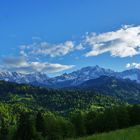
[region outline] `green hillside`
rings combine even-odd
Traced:
[[[96,91],[102,93],[104,95],[109,95],[122,99],[130,104],[140,104],[140,84],[135,82],[128,79],[119,79],[114,77],[102,76],[96,79],[93,79],[86,81],[80,85],[79,85],[76,87],[72,87],[72,89],[77,89],[87,91]]]
[[[0,81],[0,102],[2,102],[10,104],[16,104],[21,103],[27,106],[32,109],[41,109],[49,111],[57,112],[62,114],[73,111],[73,110],[77,109],[86,110],[88,109],[97,107],[98,108],[108,107],[118,105],[124,105],[125,103],[123,100],[110,96],[103,95],[98,92],[93,91],[89,92],[84,91],[68,90],[63,90],[51,89],[43,88],[27,85],[8,82]]]
[[[0,140],[65,140],[69,138],[76,138],[103,133],[130,127],[131,126],[135,126],[140,124],[140,105],[130,105],[121,100],[111,96],[103,95],[97,92],[91,91],[64,90],[58,90],[42,88],[32,86],[28,85],[12,83],[8,82],[0,81]]]
[[[104,133],[91,136],[82,138],[74,139],[70,139],[73,140],[140,140],[140,126],[134,126],[136,127],[132,127],[125,129],[114,131],[108,133]]]

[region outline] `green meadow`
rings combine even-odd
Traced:
[[[113,131],[108,133],[96,134],[92,136],[84,137],[83,138],[71,139],[72,140],[140,140],[140,126],[134,126],[136,127],[131,127],[126,129],[116,130],[118,131]]]

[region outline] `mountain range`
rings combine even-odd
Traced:
[[[94,66],[91,66],[85,67],[79,70],[71,72],[72,73],[65,73],[59,76],[53,77],[49,77],[45,74],[43,73],[39,73],[25,74],[14,72],[0,72],[0,80],[8,81],[12,82],[29,84],[34,85],[45,87],[61,88],[66,87],[76,86],[80,85],[85,82],[89,80],[96,79],[102,76],[114,77],[118,79],[129,79],[138,83],[140,83],[140,70],[138,69],[131,69],[124,71],[120,72],[116,72],[110,69],[106,69],[98,66],[98,65]]]
[[[81,84],[77,86],[70,87],[64,88],[67,89],[75,90],[90,91],[94,91],[104,94],[102,95],[107,95],[116,97],[125,101],[131,104],[140,103],[140,84],[135,81],[133,81],[129,79],[119,79],[114,77],[102,76],[96,79],[93,79],[86,81]]]

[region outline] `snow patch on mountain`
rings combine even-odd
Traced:
[[[58,87],[71,86],[75,86],[80,84],[88,80],[93,79],[99,78],[101,76],[107,76],[111,77],[112,76],[117,78],[134,80],[140,83],[140,70],[138,69],[132,69],[121,72],[114,72],[113,70],[107,69],[102,68],[97,65],[95,66],[91,66],[85,67],[79,70],[75,71],[74,71],[71,73],[65,73],[59,76],[53,77],[51,78],[47,76],[47,75],[43,73],[39,73],[25,74],[14,72],[0,72],[0,80],[11,81],[11,82],[22,83],[32,84],[40,86],[51,87]]]

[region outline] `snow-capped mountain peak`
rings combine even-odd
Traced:
[[[127,79],[134,80],[140,83],[140,70],[138,69],[132,69],[121,72],[114,72],[113,70],[102,68],[97,65],[95,66],[90,66],[82,68],[76,71],[74,71],[70,73],[65,73],[59,76],[53,77],[51,78],[46,75],[47,74],[42,73],[38,73],[24,74],[16,72],[0,72],[0,80],[11,81],[11,82],[22,83],[34,84],[35,85],[48,87],[56,87],[73,86],[78,85],[88,80],[98,78],[102,76],[109,76],[109,77],[113,76],[117,78]]]
[[[0,80],[11,81],[11,82],[22,83],[29,83],[37,81],[40,82],[41,81],[42,82],[48,78],[49,77],[45,74],[39,73],[25,74],[20,73],[16,72],[0,72]]]
[[[140,69],[131,69],[121,72],[120,73],[120,77],[124,79],[128,79],[138,81],[136,82],[140,83]]]

